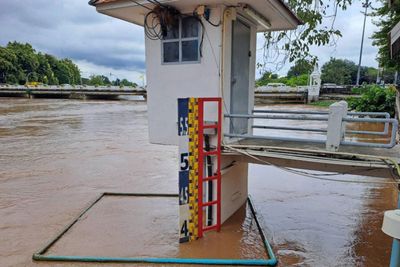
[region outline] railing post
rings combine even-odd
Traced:
[[[327,132],[326,149],[329,151],[338,151],[341,142],[344,138],[346,127],[345,123],[343,120],[347,115],[348,105],[346,101],[342,101],[334,103],[330,106],[329,111],[328,125]]]
[[[319,99],[320,93],[320,86],[316,85],[310,85],[307,91],[308,92],[307,99],[308,103],[309,103],[320,100]]]
[[[396,112],[397,118],[400,124],[400,86],[399,86],[397,87],[396,88],[396,101],[395,110]],[[400,127],[397,132],[396,140],[399,141],[400,141]]]

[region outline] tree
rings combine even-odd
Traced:
[[[19,79],[17,78],[20,76],[19,71],[17,67],[17,57],[14,52],[7,48],[1,47],[0,48],[0,83],[17,83]]]
[[[264,86],[268,84],[268,83],[272,83],[277,82],[278,76],[277,74],[273,74],[272,72],[267,71],[262,75],[263,76],[256,81],[256,86]]]
[[[63,64],[68,68],[68,73],[70,84],[80,84],[81,80],[80,82],[81,78],[80,71],[77,65],[73,63],[70,59],[64,59],[60,61]]]
[[[59,84],[74,84],[74,81],[71,75],[69,67],[65,62],[57,60],[53,69],[56,77],[59,82]]]
[[[116,86],[120,86],[121,84],[121,82],[119,78],[117,78],[114,82],[113,80],[113,85]]]
[[[329,62],[325,63],[322,68],[322,74],[321,78],[323,83],[334,83],[340,85],[344,85],[355,84],[357,75],[358,68],[356,64],[352,61],[339,59],[331,58]]]
[[[127,79],[123,79],[120,83],[120,85],[124,86],[128,86],[137,87],[137,84],[129,81]]]
[[[265,63],[272,58],[283,58],[282,62],[294,62],[300,59],[304,59],[314,64],[317,62],[317,56],[310,52],[310,46],[321,46],[335,43],[336,40],[342,36],[340,31],[335,28],[335,19],[339,10],[346,10],[348,6],[352,4],[353,0],[319,0],[315,1],[309,0],[288,0],[288,5],[298,16],[304,23],[297,30],[276,32],[267,32],[264,34],[265,38]],[[276,66],[278,62],[274,62]]]
[[[39,64],[37,71],[39,78],[38,76],[38,81],[43,83],[46,84],[54,84],[55,82],[55,78],[54,73],[45,55],[44,55],[40,53],[37,55]]]
[[[361,67],[360,78],[360,84],[367,83],[365,84],[370,84],[375,83],[377,79],[378,71],[376,68],[372,67],[367,67],[363,66]]]
[[[88,84],[94,86],[100,86],[111,85],[109,78],[103,75],[91,75],[89,79],[89,80]]]
[[[294,87],[297,86],[305,86],[309,84],[309,80],[310,76],[309,74],[301,74],[303,75],[294,76],[287,79],[286,85]]]
[[[313,65],[308,61],[304,59],[301,59],[296,61],[294,66],[291,67],[288,72],[287,75],[288,78],[305,74],[309,75],[313,70]]]
[[[379,29],[372,36],[373,41],[373,45],[378,46],[379,50],[377,58],[381,67],[389,68],[393,68],[400,71],[400,59],[391,59],[390,52],[390,47],[388,35],[393,28],[400,20],[400,3],[395,4],[389,8],[388,1],[384,0],[379,0],[382,4],[381,7],[377,8],[373,14],[377,18],[374,22]]]
[[[17,58],[16,64],[18,69],[19,69],[17,79],[19,83],[23,84],[28,81],[28,78],[37,79],[37,74],[36,72],[39,65],[38,59],[36,55],[36,52],[30,44],[23,44],[16,42],[11,42],[7,44],[7,48],[15,54]],[[32,75],[29,77],[27,76]]]
[[[37,53],[30,44],[23,44],[16,42],[9,42],[6,47],[0,47],[0,83],[16,84],[14,83],[25,84],[28,80],[31,81],[39,82],[51,85],[66,84],[74,85],[83,83],[84,84],[102,86],[106,85],[127,86],[137,86],[137,84],[124,79],[123,80],[117,79],[112,83],[107,76],[101,75],[92,75],[89,79],[81,77],[81,73],[79,68],[71,59],[65,58],[61,60],[49,54]]]
[[[58,67],[58,61],[54,56],[47,54],[44,55],[51,69],[52,69],[53,75],[51,79],[49,79],[49,84],[52,85],[57,85],[59,84],[59,80],[55,72]]]
[[[361,93],[361,97],[357,98],[351,98],[348,100],[350,109],[353,109],[357,111],[364,112],[387,112],[394,116],[395,112],[396,91],[395,88],[388,88],[382,87],[375,85],[369,85],[358,89]]]

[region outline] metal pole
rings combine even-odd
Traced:
[[[357,76],[357,80],[356,85],[359,86],[360,84],[361,65],[362,61],[362,57],[364,41],[365,32],[366,24],[367,13],[368,7],[369,7],[371,3],[370,4],[369,0],[365,0],[367,1],[363,4],[363,6],[365,9],[364,18],[364,22],[363,27],[361,44],[359,62]]]

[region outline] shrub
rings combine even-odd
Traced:
[[[361,112],[387,112],[394,116],[395,114],[396,89],[392,87],[390,88],[386,88],[375,85],[365,85],[357,92],[361,93],[361,97],[357,98],[351,98],[348,100],[349,106],[352,109]]]

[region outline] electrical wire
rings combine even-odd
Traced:
[[[221,19],[217,24],[216,24],[212,22],[211,22],[209,18],[207,19],[205,15],[203,15],[204,19],[211,25],[214,27],[219,27],[222,23]]]
[[[308,172],[280,166],[270,162],[262,159],[256,156],[252,155],[245,150],[243,149],[238,149],[233,147],[229,145],[225,145],[223,146],[227,148],[237,152],[251,158],[256,160],[262,163],[270,165],[280,169],[284,171],[314,179],[326,181],[337,182],[348,183],[369,184],[384,184],[399,185],[400,181],[396,181],[396,180],[391,182],[387,181],[363,181],[357,180],[341,179],[337,179],[322,177],[322,175],[316,175],[313,173]]]
[[[201,26],[201,34],[199,46],[199,51],[200,57],[203,57],[203,48],[205,31],[205,27],[203,22],[200,17],[194,14],[192,15],[185,15],[181,14],[178,10],[170,6],[164,5],[156,0],[150,0],[148,1],[156,6],[148,12],[145,16],[144,22],[145,34],[148,39],[153,40],[163,40],[168,34],[168,32],[180,25],[182,19],[187,18],[193,18],[197,20]],[[142,5],[133,0],[130,0],[140,5]],[[174,38],[180,40],[181,36],[177,37],[179,38]],[[149,9],[148,7],[145,8]]]
[[[167,6],[161,3],[157,0],[149,0],[147,1],[156,5],[165,7]]]
[[[205,27],[204,30],[204,31],[207,39],[210,46],[211,50],[214,60],[215,63],[218,71],[218,76],[221,77],[220,63],[218,61],[216,54],[214,50],[214,48],[210,39],[207,31]]]
[[[149,10],[153,10],[152,9],[142,4],[137,1],[133,0],[129,0],[132,2],[140,6]]]
[[[205,26],[202,20],[197,16],[190,16],[192,17],[196,19],[197,19],[200,24],[202,28],[201,35],[200,46],[199,44],[200,57],[203,57],[203,51],[204,37],[206,30]]]

